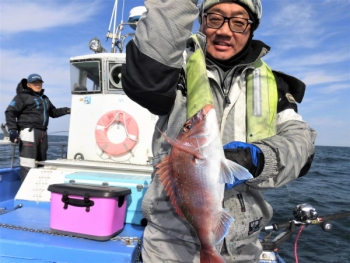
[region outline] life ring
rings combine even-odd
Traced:
[[[123,111],[119,110],[114,110],[116,111],[111,111],[103,115],[98,121],[96,126],[95,133],[96,142],[99,147],[103,152],[110,156],[118,156],[126,154],[131,152],[138,142],[139,135],[139,131],[137,123],[133,117],[127,113]],[[108,130],[115,124],[122,124],[125,129],[126,137],[124,141],[120,143],[114,143],[109,140],[107,134]]]

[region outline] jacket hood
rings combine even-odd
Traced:
[[[44,93],[44,89],[42,89],[40,93],[35,92],[27,86],[27,80],[28,79],[24,78],[18,83],[16,90],[16,93],[19,94],[24,92],[25,93],[30,93],[42,95]]]
[[[18,84],[17,86],[16,93],[18,94],[24,92],[24,89],[27,89],[27,79],[23,78]]]

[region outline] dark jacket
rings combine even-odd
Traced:
[[[49,121],[49,117],[56,118],[70,113],[70,108],[65,107],[63,108],[57,108],[54,106],[46,95],[44,95],[44,89],[39,93],[34,92],[34,91],[27,87],[27,79],[22,79],[18,85],[16,90],[17,94],[13,99],[7,108],[5,112],[7,126],[9,130],[19,131],[28,128],[34,128],[46,131],[48,126]]]

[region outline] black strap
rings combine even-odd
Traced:
[[[180,90],[181,91],[183,96],[186,97],[187,95],[187,90],[185,76],[185,72],[183,68],[180,73],[178,82],[177,86],[177,90]]]

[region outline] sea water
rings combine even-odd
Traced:
[[[314,207],[320,216],[350,211],[350,147],[334,147],[316,146],[316,151],[314,160],[311,168],[307,175],[298,179],[283,187],[266,191],[265,197],[273,207],[274,215],[271,223],[283,223],[293,218],[293,210],[296,205],[304,203],[308,203]],[[303,230],[297,244],[297,252],[300,263],[326,263],[330,262],[339,263],[350,263],[350,217],[332,221],[333,225],[333,229],[329,232],[323,231],[320,225],[310,225]],[[279,253],[287,263],[295,262],[293,250],[295,239],[297,232],[279,248]],[[0,145],[0,167],[9,166],[11,159],[10,160],[11,147]],[[61,158],[61,147],[57,146],[49,146],[48,153],[48,159],[54,159]],[[48,140],[52,142],[68,143],[68,136],[49,135]],[[18,146],[16,152],[16,157],[14,161],[15,166],[19,166],[18,153]],[[4,136],[0,134],[0,140]]]
[[[280,188],[268,190],[265,195],[266,200],[272,205],[274,211],[274,215],[271,223],[280,223],[287,222],[289,218],[294,219],[293,212],[294,207],[299,204],[307,203],[313,206],[316,210],[319,216],[323,216],[341,212],[350,211],[350,147],[336,147],[316,146],[315,157],[310,170],[308,174]],[[310,225],[302,231],[297,244],[297,252],[300,263],[326,263],[330,262],[341,263],[350,262],[350,217],[331,221],[333,225],[333,229],[329,232],[322,231],[321,225]],[[279,249],[279,253],[286,262],[295,262],[293,253],[295,238],[297,234],[296,232],[292,238],[283,244]]]

